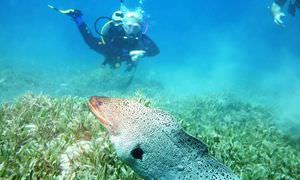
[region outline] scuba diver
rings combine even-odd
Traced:
[[[284,17],[285,15],[286,14],[282,12],[282,8],[286,3],[287,1],[289,2],[288,7],[288,12],[293,16],[297,15],[296,14],[296,9],[300,9],[300,0],[275,0],[272,4],[271,9],[274,18],[274,22],[278,25],[283,25],[283,20],[282,22],[281,17]]]
[[[106,58],[102,64],[104,65],[108,64],[111,68],[115,69],[120,67],[123,62],[127,64],[126,71],[130,71],[134,68],[136,68],[137,63],[141,58],[146,57],[154,56],[160,53],[159,49],[155,43],[146,35],[148,29],[148,25],[146,24],[143,30],[143,12],[140,10],[130,11],[124,6],[121,0],[121,9],[113,13],[112,18],[108,17],[99,17],[95,22],[95,30],[100,36],[100,38],[94,37],[91,33],[87,25],[83,20],[81,11],[74,9],[64,10],[60,10],[54,7],[49,5],[49,8],[56,10],[63,14],[70,16],[75,22],[84,40],[90,48],[103,55]],[[100,33],[97,27],[98,20],[107,19],[109,20],[102,28]]]

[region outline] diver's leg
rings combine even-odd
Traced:
[[[104,66],[108,64],[109,65],[111,69],[117,69],[121,66],[121,62],[117,60],[110,58],[105,58],[104,62],[101,64]]]
[[[127,72],[131,72],[133,69],[137,67],[137,63],[136,62],[132,62],[131,60],[131,62],[127,61],[127,67],[125,71]]]

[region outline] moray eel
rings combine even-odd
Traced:
[[[232,171],[208,154],[207,146],[199,140],[187,134],[171,115],[161,110],[148,108],[137,102],[125,99],[119,99],[103,97],[91,97],[89,103],[90,109],[99,120],[102,125],[109,131],[111,141],[119,157],[138,174],[145,179],[171,179],[169,180],[184,179],[239,179]]]

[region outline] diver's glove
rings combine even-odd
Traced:
[[[72,9],[62,10],[55,7],[51,5],[48,5],[49,8],[54,10],[58,12],[69,16],[73,18],[74,19],[78,18],[76,17],[81,17],[82,15],[82,14],[80,10]]]
[[[274,22],[278,25],[283,25],[283,20],[282,22],[281,17],[284,17],[285,15],[281,10],[281,8],[278,4],[274,3],[273,3],[271,7],[272,15],[273,13]]]
[[[82,24],[83,22],[82,18],[82,14],[80,10],[72,9],[62,10],[55,7],[51,5],[48,5],[49,8],[54,10],[62,14],[64,14],[69,16],[75,21],[78,26]]]
[[[68,9],[70,10],[61,10],[62,13],[67,15],[73,18],[74,19],[75,19],[82,16],[82,14],[80,10],[72,9]]]
[[[82,14],[80,10],[72,9],[68,9],[70,10],[61,10],[61,13],[65,14],[69,16],[75,21],[78,26],[80,26],[83,22],[82,18]]]
[[[143,50],[133,50],[129,52],[130,57],[131,55],[131,60],[134,61],[134,62],[140,60],[143,56],[144,58],[144,56],[146,52]]]

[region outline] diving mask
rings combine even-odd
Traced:
[[[143,19],[142,14],[141,14],[137,12],[127,12],[124,17],[123,20],[123,25],[122,23],[123,28],[125,31],[127,35],[136,35],[141,32],[142,28],[142,21]]]

